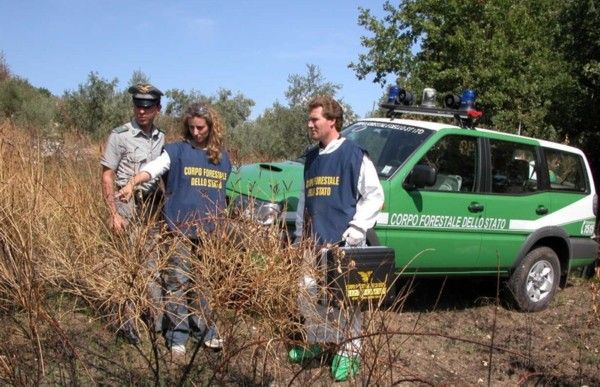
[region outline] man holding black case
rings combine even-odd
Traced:
[[[343,123],[343,110],[339,103],[329,96],[320,96],[313,99],[308,106],[309,113],[308,128],[311,139],[318,142],[318,146],[307,152],[304,173],[304,187],[299,199],[296,223],[296,240],[304,236],[313,238],[318,248],[343,242],[348,246],[366,246],[366,231],[373,227],[384,200],[384,194],[374,166],[365,151],[352,142],[341,137],[340,133]],[[320,356],[325,343],[342,344],[332,362],[332,376],[337,381],[343,381],[356,374],[360,365],[359,353],[361,342],[362,315],[359,308],[350,312],[319,304],[317,282],[313,276],[305,275],[301,282],[302,293],[299,297],[300,310],[305,320],[308,346],[292,348],[287,356],[292,363],[298,363]],[[316,268],[319,253],[311,256],[309,264]]]

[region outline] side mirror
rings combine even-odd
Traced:
[[[422,188],[426,186],[432,186],[435,184],[437,176],[437,170],[430,166],[422,164],[416,164],[408,176],[404,183],[404,187],[408,189]]]

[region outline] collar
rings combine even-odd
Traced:
[[[319,154],[328,154],[333,152],[338,149],[345,140],[345,138],[344,138],[340,136],[340,137],[330,142],[325,148],[320,148],[319,146]]]
[[[133,136],[144,135],[142,136],[151,137],[156,137],[159,133],[158,129],[153,123],[151,134],[149,135],[141,129],[139,125],[135,119],[132,119],[130,123],[130,124],[132,128],[132,132]]]
[[[190,139],[185,139],[184,142],[188,143],[192,148],[200,150],[206,151],[207,147],[203,147],[197,146],[196,142]]]

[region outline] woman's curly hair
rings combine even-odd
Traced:
[[[200,117],[205,119],[209,128],[209,132],[206,151],[208,159],[214,164],[218,164],[220,161],[225,130],[219,115],[217,111],[209,105],[202,103],[193,103],[187,107],[187,108],[182,119],[182,135],[187,140],[194,140],[188,128],[188,119],[195,117]]]

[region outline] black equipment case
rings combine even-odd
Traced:
[[[334,301],[346,304],[350,303],[354,305],[360,304],[362,310],[371,307],[382,307],[389,306],[393,303],[396,296],[395,280],[397,276],[395,272],[395,254],[393,249],[385,246],[359,247],[360,248],[346,247],[334,247],[326,251],[327,277],[328,287]]]

